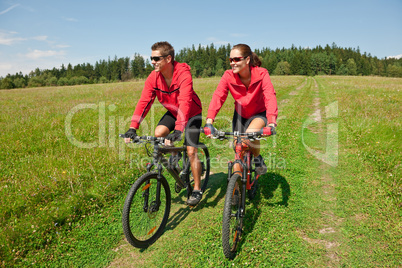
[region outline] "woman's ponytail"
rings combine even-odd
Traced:
[[[252,52],[251,56],[250,57],[251,61],[250,59],[250,65],[254,67],[260,67],[262,63],[261,62],[261,61],[256,53]]]

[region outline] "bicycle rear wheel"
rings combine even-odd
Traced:
[[[254,183],[250,190],[247,191],[248,196],[249,200],[253,200],[255,197],[257,193],[259,187],[259,183],[258,180],[254,179]]]
[[[132,186],[126,198],[123,210],[122,221],[124,234],[128,242],[135,247],[140,248],[146,248],[155,242],[163,232],[169,216],[171,204],[171,195],[169,186],[163,175],[159,181],[155,172],[148,172],[139,178]]]
[[[202,167],[201,174],[201,180],[200,185],[203,193],[206,189],[209,178],[210,172],[210,159],[209,152],[206,145],[202,143],[201,142],[198,146],[198,157],[201,163],[201,169]],[[191,168],[191,164],[189,170],[190,185],[191,184],[192,185],[194,180]],[[189,161],[188,158],[187,161]]]
[[[244,211],[244,204],[242,204],[242,190],[241,192],[242,187],[241,176],[236,173],[232,175],[229,181],[226,194],[223,214],[222,235],[222,243],[224,255],[231,260],[235,257],[238,244],[241,238],[243,223],[242,211]]]

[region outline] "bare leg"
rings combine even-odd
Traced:
[[[194,180],[194,190],[201,190],[201,184],[200,186],[201,177],[201,173],[202,167],[197,153],[198,151],[199,150],[195,147],[188,146],[187,148],[187,152],[189,159],[193,176]]]
[[[266,125],[263,119],[259,118],[255,118],[250,124],[247,130],[245,131],[248,133],[253,132],[257,132],[261,130],[262,128],[266,126]],[[258,140],[254,140],[256,141],[247,141],[251,151],[255,158],[256,157],[260,155],[260,141]]]
[[[165,137],[170,133],[169,128],[163,125],[158,125],[155,129],[155,137]]]

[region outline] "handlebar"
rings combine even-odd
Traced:
[[[268,136],[276,135],[276,132],[274,127],[265,127],[260,130],[261,131],[255,132],[248,132],[244,133],[237,131],[233,132],[215,131],[215,132],[212,136],[212,138],[217,139],[224,140],[222,139],[227,139],[227,136],[240,137],[247,138],[251,140],[262,139],[261,137]],[[202,132],[205,133],[204,129]]]
[[[232,132],[216,131],[212,136],[212,138],[217,139],[224,140],[222,139],[227,139],[227,136],[240,137],[245,137],[251,140],[262,139],[263,136],[269,136],[276,135],[276,132],[274,127],[268,126],[270,127],[265,127],[261,129],[261,130],[257,132],[253,132],[243,133],[238,131]],[[165,137],[143,136],[137,136],[130,142],[134,143],[138,143],[142,140],[150,142],[155,142],[160,144],[164,144],[165,138]],[[129,138],[124,134],[119,134],[119,137],[124,138]],[[205,134],[205,132],[204,128],[200,128],[200,131]]]
[[[160,144],[162,144],[164,142],[165,138],[163,137],[145,136],[137,136],[130,142],[134,143],[138,143],[141,140],[152,142],[156,142]],[[124,134],[119,134],[119,137],[124,138],[129,138]]]
[[[151,142],[155,142],[160,144],[164,144],[165,138],[166,137],[162,137],[146,136],[136,136],[135,138],[130,141],[133,143],[139,143],[141,139],[142,140]],[[123,134],[119,134],[119,137],[124,138],[130,138]],[[202,128],[199,129],[201,130],[199,131],[204,132],[204,129]]]

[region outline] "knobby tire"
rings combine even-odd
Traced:
[[[156,202],[156,194],[157,190],[158,176],[156,172],[148,172],[140,177],[132,186],[127,195],[123,209],[122,221],[124,234],[128,242],[135,247],[140,248],[147,248],[157,240],[162,234],[167,223],[170,211],[171,203],[171,194],[168,182],[165,177],[162,176],[160,180],[161,185],[160,192],[160,204],[159,209]],[[144,201],[147,195],[148,197],[148,207],[144,207]]]
[[[229,259],[233,259],[236,254],[237,247],[240,241],[243,225],[243,219],[241,216],[241,211],[245,209],[242,203],[241,191],[242,187],[241,176],[236,173],[231,176],[228,184],[227,189],[225,200],[223,215],[222,234],[222,243],[224,255]]]

